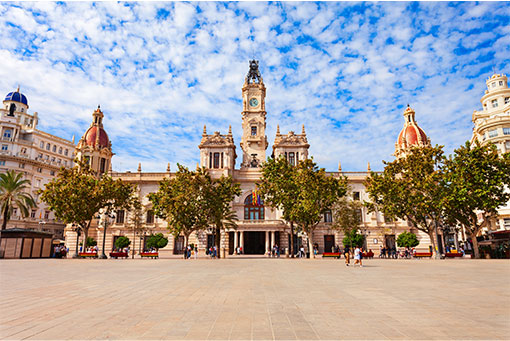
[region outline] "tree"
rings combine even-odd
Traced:
[[[445,171],[443,185],[446,189],[444,201],[445,212],[448,222],[462,225],[473,242],[475,258],[480,258],[477,240],[477,236],[483,227],[487,225],[490,219],[496,216],[498,208],[510,201],[510,153],[499,155],[497,149],[493,144],[481,145],[477,142],[471,146],[469,142],[455,150],[453,155],[448,158],[445,164]]]
[[[396,242],[398,247],[408,247],[410,248],[415,247],[419,245],[419,241],[417,237],[414,233],[405,231],[404,232],[398,235]]]
[[[141,236],[147,229],[146,225],[143,222],[144,209],[142,208],[142,204],[137,196],[133,201],[131,209],[129,212],[129,218],[127,224],[127,226],[131,228],[133,232],[133,240],[135,243],[137,235]],[[135,250],[136,245],[134,245],[132,254],[132,258],[134,258]],[[143,252],[142,251],[140,246],[139,253]]]
[[[364,240],[364,236],[358,233],[360,222],[361,224],[361,214],[362,204],[358,201],[349,200],[345,197],[338,200],[333,207],[335,222],[333,228],[342,230],[344,233],[343,244],[350,247],[357,246],[362,247]]]
[[[265,204],[271,207],[282,211],[282,217],[290,226],[290,234],[291,238],[290,245],[290,249],[291,257],[294,257],[295,252],[294,247],[294,226],[295,222],[292,216],[292,211],[295,206],[298,199],[299,188],[297,184],[294,180],[295,174],[295,167],[291,165],[282,155],[278,159],[270,158],[263,164],[261,169],[262,175],[257,186]]]
[[[120,237],[116,239],[115,243],[115,247],[119,249],[122,249],[129,246],[131,243],[131,242],[128,237],[124,236],[120,236]]]
[[[381,211],[385,217],[395,219],[395,218],[404,219],[412,223],[415,228],[428,234],[437,254],[436,242],[434,236],[436,232],[438,223],[443,215],[442,201],[444,196],[444,188],[441,184],[443,172],[441,167],[444,161],[442,146],[426,147],[412,148],[408,156],[396,159],[392,162],[384,162],[385,166],[382,174],[371,172],[365,183],[366,188],[373,202],[364,204],[372,211]]]
[[[164,248],[168,243],[168,238],[164,237],[165,236],[161,233],[157,233],[159,234],[153,234],[148,237],[146,243],[147,248],[154,248],[157,250],[161,249],[159,248]]]
[[[99,178],[95,176],[86,163],[78,161],[76,166],[70,169],[61,167],[57,177],[50,182],[46,184],[44,190],[40,190],[41,198],[55,214],[55,216],[66,224],[76,224],[83,232],[83,240],[87,239],[91,222],[100,209],[107,213],[117,209],[129,209],[132,204],[134,190],[134,186],[128,183],[124,183],[119,179],[114,181],[110,176],[104,175]]]
[[[345,232],[344,237],[342,241],[344,247],[348,247],[352,249],[354,247],[362,247],[364,243],[364,239],[365,239],[364,235],[360,234],[357,228],[356,229],[352,229]]]
[[[289,214],[289,218],[296,223],[307,236],[308,240],[308,247],[311,257],[314,257],[313,251],[313,232],[322,218],[323,213],[327,210],[331,209],[340,198],[346,194],[347,188],[347,182],[346,178],[338,179],[327,175],[323,167],[319,169],[312,159],[307,159],[300,162],[296,168],[293,179],[298,189],[297,199]]]
[[[168,228],[174,236],[184,235],[185,239],[185,245],[188,245],[189,237],[191,233],[207,228],[208,222],[208,213],[205,206],[207,197],[204,192],[204,181],[201,177],[201,173],[191,171],[185,167],[178,164],[178,170],[172,179],[165,178],[160,182],[158,191],[148,195],[150,201],[152,202],[154,211],[157,216],[167,220],[168,224]]]
[[[86,240],[85,246],[86,248],[90,247],[95,246],[97,245],[97,241],[93,238],[91,237],[87,237]]]
[[[30,181],[27,179],[23,179],[23,173],[18,173],[13,170],[10,170],[5,173],[0,174],[0,201],[3,220],[1,230],[6,229],[7,223],[9,221],[15,205],[20,211],[23,217],[28,217],[30,208],[37,207],[31,194],[26,192],[29,188]]]
[[[223,175],[218,179],[212,179],[205,168],[198,168],[196,172],[198,178],[201,183],[201,188],[204,194],[202,204],[207,213],[208,221],[215,229],[215,243],[219,249],[221,238],[221,230],[236,229],[238,218],[236,212],[232,210],[231,203],[235,197],[241,195],[240,183],[234,183],[232,177]]]

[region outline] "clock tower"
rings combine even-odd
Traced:
[[[258,68],[258,61],[252,60],[250,63],[250,68],[245,80],[242,90],[243,103],[242,122],[243,133],[240,145],[243,152],[243,160],[240,168],[258,168],[265,160],[265,152],[268,146],[267,137],[265,134],[266,122],[265,99],[266,89],[261,75]]]

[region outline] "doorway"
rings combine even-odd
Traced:
[[[265,254],[265,231],[258,232],[254,232],[250,231],[251,232],[244,232],[244,251],[243,249],[244,254],[261,254],[261,255]]]
[[[335,240],[334,235],[324,235],[324,248],[323,252],[333,252],[334,250],[335,244]]]
[[[396,247],[395,240],[395,235],[385,235],[385,244],[387,249],[392,249]]]
[[[174,240],[174,254],[184,254],[184,236],[177,236]]]

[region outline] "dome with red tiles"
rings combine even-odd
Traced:
[[[94,147],[96,147],[96,143],[98,131],[99,131],[99,147],[101,148],[108,147],[109,145],[109,141],[107,133],[105,132],[103,128],[97,126],[93,126],[89,128],[85,134],[84,138],[87,145]]]
[[[408,106],[404,112],[405,121],[404,126],[400,133],[399,133],[397,141],[395,145],[395,156],[399,157],[407,154],[411,147],[419,147],[431,145],[429,139],[425,133],[418,125],[415,120],[415,112],[412,108]]]

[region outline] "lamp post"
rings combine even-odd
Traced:
[[[106,259],[108,258],[105,253],[105,244],[106,234],[108,219],[112,219],[115,218],[115,214],[112,212],[105,212],[102,214],[103,222],[103,226],[104,228],[103,233],[102,250],[102,254],[98,257],[101,259]],[[101,216],[99,216],[95,218],[101,219]]]
[[[71,225],[76,228],[72,229],[76,232],[77,236],[76,240],[76,244],[75,253],[72,258],[79,258],[79,249],[78,251],[79,243],[79,239],[81,230],[79,226],[74,224]]]

